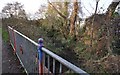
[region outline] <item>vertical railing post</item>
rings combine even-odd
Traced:
[[[13,51],[15,55],[16,51],[16,41],[14,29],[12,27],[12,29],[13,41],[14,51]]]
[[[39,75],[43,75],[43,62],[42,64],[43,58],[42,48],[43,46],[43,40],[44,39],[40,38],[38,40],[38,54],[39,62],[38,60],[39,66]]]

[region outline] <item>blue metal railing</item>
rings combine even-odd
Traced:
[[[34,72],[39,74],[42,75],[45,73],[46,73],[50,74],[49,73],[54,75],[54,74],[58,73],[59,74],[63,74],[68,72],[65,72],[69,70],[69,73],[76,73],[82,75],[90,75],[78,67],[64,59],[54,53],[47,49],[43,47],[43,43],[43,39],[39,38],[41,39],[38,41],[40,43],[37,43],[32,40],[19,32],[15,30],[9,26],[8,25],[8,29],[10,37],[11,44],[13,45],[13,49],[15,45],[13,44],[16,44],[16,50],[15,50],[18,57],[22,64],[26,70],[27,73],[32,73],[30,72],[34,73]],[[36,61],[40,63],[32,63],[35,61],[36,57],[37,53],[39,57],[39,59],[40,60]],[[23,52],[24,53],[20,53],[20,48],[22,48]],[[66,68],[66,70],[65,71],[62,69]],[[14,33],[14,36],[11,35]],[[39,41],[41,41],[42,39],[42,42]],[[38,51],[37,49],[38,47]],[[14,38],[16,39],[13,39]],[[14,43],[15,42],[17,43]],[[57,62],[59,63],[56,63]],[[56,71],[57,70],[59,71]]]

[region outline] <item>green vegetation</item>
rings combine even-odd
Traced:
[[[2,29],[2,38],[4,42],[8,42],[9,38],[9,36],[7,30]]]
[[[2,33],[2,28],[0,28],[0,33]]]
[[[37,42],[37,39],[41,36],[43,37],[44,41],[44,43],[45,47],[57,54],[71,62],[76,63],[76,65],[87,71],[91,73],[92,72],[95,70],[95,71],[104,72],[105,67],[101,67],[101,65],[106,66],[101,62],[99,62],[95,64],[94,63],[94,61],[97,61],[106,56],[108,52],[107,53],[106,44],[103,34],[104,34],[104,30],[103,32],[97,32],[97,30],[94,30],[98,33],[95,33],[97,38],[95,38],[94,42],[94,48],[92,48],[89,46],[89,42],[91,38],[90,37],[85,31],[87,31],[86,29],[81,32],[76,39],[76,37],[71,37],[68,35],[67,34],[67,38],[65,38],[58,27],[59,26],[62,24],[61,21],[58,21],[54,20],[54,25],[51,24],[51,26],[49,25],[49,21],[46,21],[46,19],[41,20],[41,21],[42,22],[38,23],[39,20],[31,20],[31,21],[23,19],[7,18],[8,19],[3,19],[3,25],[7,25],[9,24],[16,27],[15,29],[21,32]],[[3,30],[3,36],[5,41],[8,41],[8,34],[6,30]],[[89,66],[93,64],[96,67],[91,66]],[[92,63],[89,63],[90,60]],[[81,31],[80,29],[79,33]],[[19,24],[22,23],[21,25]],[[86,69],[89,68],[88,70]],[[106,69],[105,71],[107,72]],[[45,22],[45,26],[44,24]],[[103,42],[104,40],[104,44]],[[72,54],[72,58],[71,56]],[[89,34],[89,31],[88,32]],[[86,66],[88,67],[85,67]]]
[[[117,72],[115,64],[116,64],[117,58],[117,54],[116,56],[112,56],[117,53],[119,57],[120,50],[119,43],[120,40],[118,36],[120,31],[116,31],[118,32],[117,34],[115,30],[120,30],[119,26],[118,26],[120,22],[117,14],[114,14],[114,16],[111,15],[117,5],[113,5],[114,3],[110,5],[109,9],[107,12],[107,14],[97,14],[93,15],[86,19],[84,26],[81,28],[77,23],[81,17],[76,15],[79,13],[75,12],[79,10],[76,10],[72,11],[72,15],[71,16],[69,12],[67,12],[68,8],[68,6],[65,1],[65,8],[61,6],[64,6],[63,3],[49,3],[48,7],[45,7],[49,9],[46,12],[44,7],[42,7],[38,10],[41,10],[40,15],[44,15],[41,13],[44,13],[45,14],[44,19],[42,18],[35,20],[29,20],[25,18],[27,16],[20,14],[23,16],[25,16],[21,19],[22,18],[18,18],[21,15],[17,15],[17,17],[13,13],[9,18],[5,18],[1,21],[3,21],[4,29],[6,29],[7,25],[13,26],[14,28],[32,39],[37,42],[39,37],[41,37],[44,39],[44,43],[45,47],[64,58],[78,66],[90,73],[96,72],[100,73],[101,72],[107,73],[108,72]],[[6,30],[2,30],[4,31],[2,32],[4,41],[8,41],[8,34]],[[78,9],[78,6],[73,6],[73,8]],[[62,12],[62,9],[64,9],[64,12]],[[72,5],[77,5],[76,3]],[[61,7],[62,8],[57,8],[57,7]],[[111,51],[112,51],[112,53],[108,52]],[[114,63],[114,64],[111,64],[111,62]],[[7,11],[9,10],[3,9]],[[75,18],[78,17],[79,19]],[[69,10],[71,10],[70,7]],[[56,10],[59,9],[59,11]],[[95,18],[94,20],[92,19]],[[111,44],[112,42],[112,46]],[[114,67],[114,71],[113,69]]]

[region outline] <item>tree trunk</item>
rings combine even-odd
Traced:
[[[110,47],[111,44],[110,39],[110,29],[109,31],[110,26],[109,25],[110,19],[112,16],[114,12],[120,1],[120,0],[116,0],[114,3],[114,0],[113,1],[109,6],[107,9],[109,10],[106,12],[106,23],[109,23],[105,25],[108,25],[106,26],[107,32],[107,38],[106,36],[107,41],[107,45],[106,45],[109,53],[110,53],[111,55],[112,51]]]
[[[65,30],[65,34],[68,35],[69,34],[68,23],[68,14],[69,16],[68,11],[68,5],[69,3],[68,2],[64,2],[64,10],[63,8],[64,12],[63,10],[64,16],[65,14],[67,18],[65,19],[64,20],[64,25],[63,26]]]
[[[117,1],[117,0],[116,1],[115,3],[114,0],[113,1],[109,6],[107,9],[106,15],[108,18],[107,19],[111,17],[113,14],[120,1],[120,0]]]
[[[95,18],[97,12],[98,4],[100,2],[96,2],[96,6],[94,15],[93,16],[91,28],[91,47],[93,47],[93,38],[94,40],[93,35],[93,31],[94,33],[93,29]]]
[[[64,5],[63,11],[62,12],[57,9],[53,4],[49,2],[49,0],[48,1],[49,5],[52,6],[53,9],[62,17],[64,21],[62,22],[64,22],[63,27],[59,27],[61,32],[66,40],[67,38],[66,34],[67,36],[69,34],[68,25],[68,18],[67,20],[68,16],[68,4],[70,3],[66,2],[68,1],[64,2],[63,6]]]
[[[73,3],[74,8],[70,17],[70,30],[69,34],[72,36],[75,36],[75,22],[77,17],[78,11],[78,4],[77,0],[75,0],[74,5]]]

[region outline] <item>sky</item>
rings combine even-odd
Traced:
[[[8,3],[9,3],[13,2],[11,3],[18,1],[16,2],[21,2],[19,3],[24,4],[24,9],[25,9],[27,13],[35,13],[37,11],[41,4],[43,4],[47,2],[47,0],[0,0],[0,12],[4,6]]]
[[[16,1],[22,3],[20,4],[24,4],[24,9],[26,10],[27,14],[29,13],[34,14],[37,10],[38,12],[38,10],[41,4],[42,5],[47,4],[47,0],[0,0],[0,13],[2,9],[7,3],[16,2]],[[88,16],[94,12],[95,8],[96,0],[81,0],[83,8],[82,9],[84,13],[85,18],[87,16]],[[105,9],[106,11],[106,9],[112,1],[113,0],[101,0],[99,1],[99,5],[98,9],[99,7],[98,12],[100,8],[103,7],[103,9]],[[51,0],[53,1],[55,0]]]

